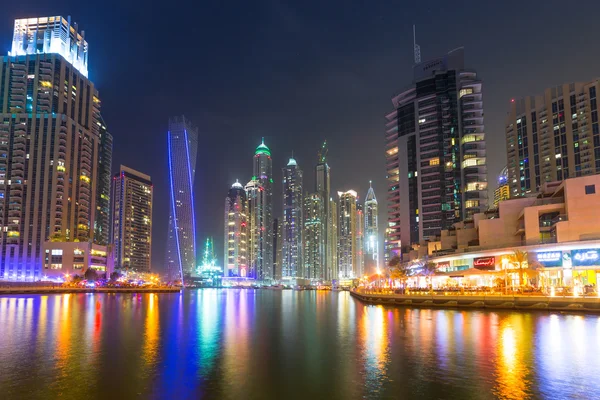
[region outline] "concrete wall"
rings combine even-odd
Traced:
[[[593,175],[574,179],[569,179],[564,182],[565,188],[565,207],[568,221],[559,222],[556,226],[558,242],[573,241],[584,239],[589,239],[600,238],[600,175]],[[585,194],[585,187],[589,185],[595,185],[595,194]]]
[[[507,246],[516,246],[521,245],[521,241],[520,236],[516,234],[519,224],[518,218],[523,209],[535,202],[535,198],[518,198],[499,203],[499,214],[500,218],[482,220],[478,221],[480,246],[485,247],[489,247],[496,246],[500,247]]]

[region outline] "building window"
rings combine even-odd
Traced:
[[[586,195],[593,194],[595,194],[595,185],[586,185],[585,187],[585,191]]]

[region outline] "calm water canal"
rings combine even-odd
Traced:
[[[204,398],[227,399],[291,399],[430,398],[445,399],[600,398],[600,317],[593,315],[415,309],[365,305],[345,293],[203,289],[177,294],[81,294],[18,296],[0,296],[0,398],[5,399],[116,399],[141,398],[172,399]]]

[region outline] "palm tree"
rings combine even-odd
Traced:
[[[524,266],[526,266],[528,261],[528,253],[524,251],[519,250],[515,250],[511,256],[510,254],[510,262],[518,267],[519,271],[519,282],[521,286],[525,286],[525,275]]]
[[[390,273],[392,281],[393,280],[398,280],[401,282],[402,286],[403,294],[405,291],[405,287],[406,287],[405,283],[407,279],[410,275],[410,270],[406,264],[400,264],[394,268],[390,269]]]

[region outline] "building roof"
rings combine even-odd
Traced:
[[[370,202],[378,203],[373,189],[370,180],[370,187],[368,191],[365,199],[365,203]]]
[[[232,188],[239,189],[243,189],[243,187],[236,178],[236,182],[232,185]]]
[[[269,156],[271,155],[270,150],[264,143],[264,138],[262,138],[262,141],[260,145],[256,148],[255,155],[264,154],[268,155]]]
[[[288,163],[287,166],[297,166],[297,163],[295,159],[294,158],[290,158]]]

